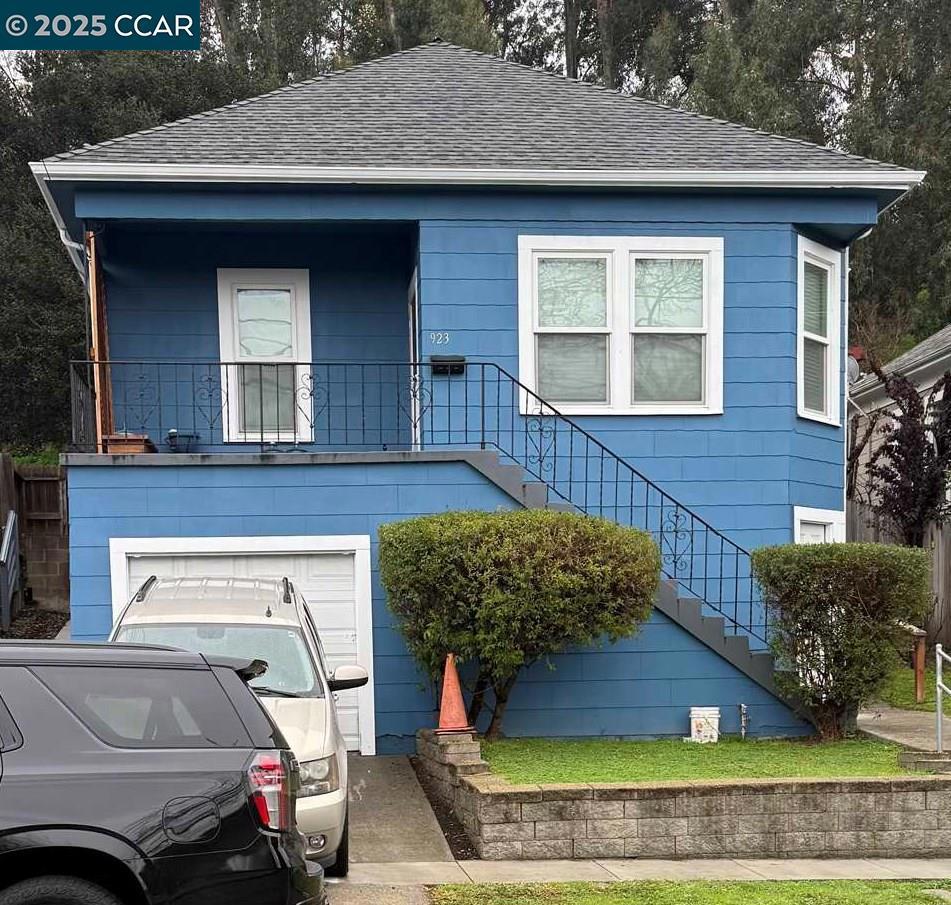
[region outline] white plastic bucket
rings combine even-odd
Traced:
[[[690,707],[690,736],[688,740],[699,743],[716,743],[719,738],[720,709],[716,707]]]

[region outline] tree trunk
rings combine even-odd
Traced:
[[[858,706],[854,705],[844,705],[846,706],[827,707],[821,706],[814,709],[813,714],[821,741],[836,741],[855,734],[857,727]]]
[[[871,412],[867,415],[854,415],[849,423],[848,438],[846,494],[847,500],[855,500],[860,490],[867,489],[858,487],[858,481],[862,457],[874,434],[880,418],[880,412]]]
[[[580,17],[580,0],[564,0],[564,36],[566,77],[574,79],[578,78],[578,55],[577,48]]]
[[[510,694],[517,677],[517,673],[503,682],[494,685],[495,704],[490,724],[485,737],[489,740],[494,740],[501,737],[501,730],[505,712]]]
[[[227,0],[213,0],[212,5],[215,20],[218,29],[226,59],[233,66],[242,65],[243,70],[247,68],[240,58],[237,37],[237,31],[229,16],[229,11],[225,8]]]
[[[402,43],[397,23],[397,18],[394,0],[384,0],[384,15],[387,32],[392,48],[396,51],[402,50]]]
[[[602,63],[602,84],[606,87],[612,89],[616,87],[616,65],[612,23],[613,0],[597,0],[597,17],[600,39]]]
[[[856,32],[854,40],[854,50],[852,58],[852,96],[850,100],[853,103],[860,103],[863,99],[865,91],[865,75],[866,71],[864,53],[863,35],[859,32],[863,25],[859,21],[856,25]]]
[[[488,677],[480,672],[477,678],[467,714],[467,721],[470,726],[475,726],[478,719],[484,707],[485,701],[485,694],[489,690],[490,684]]]
[[[346,4],[342,3],[339,6],[339,19],[336,40],[336,52],[335,57],[338,66],[343,66],[346,60],[347,40],[347,30],[348,26],[347,17],[347,9]]]

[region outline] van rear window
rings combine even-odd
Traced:
[[[69,709],[101,740],[115,747],[151,748],[238,748],[251,747],[250,737],[230,701],[211,671],[204,670],[77,666],[34,667],[34,672]]]

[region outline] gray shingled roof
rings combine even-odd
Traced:
[[[572,80],[445,43],[433,42],[179,121],[49,158],[112,164],[249,165],[279,166],[609,170],[614,169],[880,171],[902,172],[900,168],[796,140],[782,138]]]
[[[943,356],[951,356],[951,323],[936,332],[906,352],[892,360],[883,368],[886,374],[898,373],[907,374],[919,367],[939,359]],[[854,397],[879,384],[878,378],[873,374],[866,374],[851,387],[850,394]]]

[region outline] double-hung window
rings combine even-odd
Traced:
[[[798,255],[798,351],[797,410],[800,417],[838,425],[840,418],[840,379],[841,253],[799,236]]]
[[[664,257],[634,253],[631,264],[633,309],[631,360],[632,364],[632,401],[635,406],[641,404],[703,405],[705,398],[705,365],[709,319],[704,302],[705,286],[708,282],[705,257],[682,254]]]
[[[538,397],[525,394],[522,411],[537,410],[543,401],[568,414],[713,414],[722,412],[722,350],[723,242],[720,238],[520,236],[519,242],[519,362],[521,379]]]
[[[307,270],[218,269],[219,324],[222,380],[223,435],[225,442],[305,442],[312,439],[308,381],[311,344],[310,323],[309,274]]]
[[[610,255],[605,253],[582,254],[566,252],[539,254],[535,261],[535,349],[538,393],[542,398],[571,403],[606,404],[609,398],[609,364],[613,295],[610,280]]]

